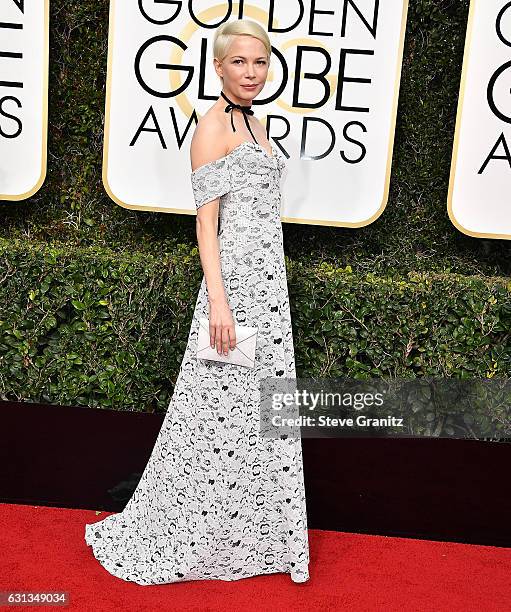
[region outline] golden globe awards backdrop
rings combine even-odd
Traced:
[[[239,3],[211,0],[165,2],[111,0],[103,172],[103,180],[107,193],[117,203],[127,208],[195,214],[190,178],[189,146],[196,121],[220,95],[221,83],[212,66],[212,41],[215,30],[223,21],[245,17],[258,22],[268,30],[274,47],[267,86],[255,101],[255,111],[266,126],[272,143],[288,158],[287,180],[283,182],[282,220],[291,222],[358,227],[372,223],[383,211],[387,202],[408,0],[351,0],[347,2],[324,0],[320,4],[310,0],[253,0]]]
[[[459,230],[471,236],[511,239],[511,233],[511,60],[511,0],[472,0],[469,15],[452,161],[448,200],[448,211],[450,219]]]
[[[49,13],[49,0],[26,1],[22,0],[1,0],[0,5],[0,200],[20,200],[30,197],[39,190],[46,176],[47,146],[48,66]]]

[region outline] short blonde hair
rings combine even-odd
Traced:
[[[271,55],[271,43],[268,34],[264,28],[256,22],[248,19],[241,19],[225,22],[215,30],[213,50],[214,57],[221,61],[226,57],[228,50],[236,35],[246,35],[254,37],[260,40],[265,47],[269,59]]]

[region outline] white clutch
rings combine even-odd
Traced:
[[[233,351],[228,347],[228,355],[218,354],[216,347],[211,348],[210,343],[209,321],[208,318],[200,318],[196,353],[199,358],[244,366],[250,368],[254,368],[255,362],[255,353],[258,327],[243,326],[235,323],[236,345]]]

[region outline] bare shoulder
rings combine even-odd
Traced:
[[[191,141],[190,152],[192,171],[201,166],[223,157],[227,154],[227,145],[225,123],[220,120],[217,113],[209,111],[198,121]]]

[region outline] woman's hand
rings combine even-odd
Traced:
[[[210,345],[213,349],[216,344],[218,354],[223,352],[227,356],[229,347],[232,351],[236,345],[235,326],[231,310],[226,300],[222,300],[219,302],[209,301],[209,319]]]

